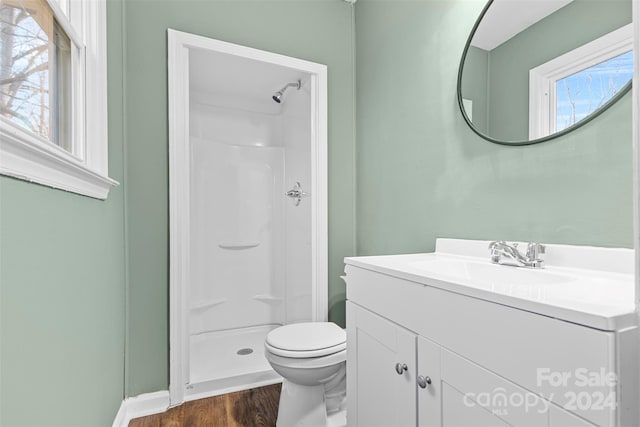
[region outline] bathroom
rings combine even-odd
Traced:
[[[514,148],[490,143],[470,131],[458,108],[456,93],[458,66],[468,35],[485,4],[485,0],[437,1],[258,1],[150,1],[128,0],[107,2],[109,176],[120,183],[103,201],[0,176],[0,259],[1,291],[0,425],[111,425],[123,399],[169,390],[169,179],[167,81],[167,28],[174,29],[326,65],[328,72],[328,320],[345,327],[344,258],[349,256],[432,252],[438,237],[486,240],[498,239],[630,248],[634,247],[634,190],[631,100],[630,93],[590,124],[550,142]],[[32,410],[35,399],[40,410]]]

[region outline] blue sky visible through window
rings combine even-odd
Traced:
[[[0,74],[0,112],[9,119],[34,132],[49,139],[49,86],[50,80],[49,71],[49,37],[39,24],[26,9],[2,5],[0,11],[0,49],[3,53]]]
[[[560,131],[580,121],[603,105],[620,91],[633,76],[633,52],[630,51],[556,81],[556,131]]]

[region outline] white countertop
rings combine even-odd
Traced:
[[[488,241],[473,241],[457,239],[438,239],[435,253],[357,257],[345,258],[346,264],[457,293],[525,310],[598,329],[611,331],[623,329],[637,325],[634,298],[633,250],[629,249],[587,247],[563,245],[547,245],[544,270],[493,264],[489,260]]]

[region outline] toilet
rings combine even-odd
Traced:
[[[334,323],[328,322],[311,322],[285,325],[272,330],[265,339],[265,356],[275,371],[283,377],[283,381],[276,427],[337,427],[346,425],[346,332]]]

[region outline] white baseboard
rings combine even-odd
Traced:
[[[144,394],[123,400],[113,423],[112,427],[128,427],[129,423],[132,419],[164,412],[169,408],[170,403],[168,390]]]

